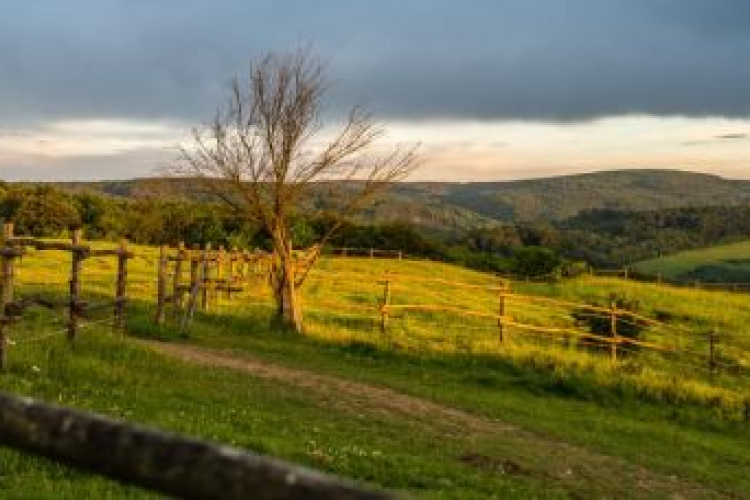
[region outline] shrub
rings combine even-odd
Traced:
[[[516,250],[513,257],[512,266],[513,272],[521,277],[528,278],[547,276],[554,273],[562,263],[560,257],[549,248],[532,246],[521,248]]]
[[[586,309],[576,309],[571,314],[577,326],[586,328],[588,332],[601,337],[614,337],[615,332],[612,327],[611,315],[604,312],[593,311]],[[626,315],[618,315],[614,324],[617,336],[637,341],[641,339],[643,330],[648,326],[643,320]],[[605,307],[614,307],[621,310],[636,312],[640,309],[639,302],[634,299],[615,294],[610,294],[608,303]],[[593,344],[595,349],[610,348],[610,343],[597,339],[582,339],[589,344]],[[638,345],[627,345],[627,350],[636,351]]]

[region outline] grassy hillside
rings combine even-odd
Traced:
[[[215,310],[199,314],[191,331],[185,335],[169,325],[158,329],[151,324],[155,251],[141,246],[130,268],[132,303],[128,337],[114,336],[105,324],[90,323],[73,349],[60,336],[41,338],[62,328],[59,316],[38,310],[14,328],[10,373],[0,375],[0,388],[257,450],[396,491],[427,498],[630,497],[740,497],[749,491],[750,430],[733,409],[720,402],[747,395],[747,389],[736,376],[707,377],[690,367],[661,363],[645,354],[614,367],[603,353],[580,351],[510,330],[510,342],[499,343],[495,321],[467,320],[439,312],[394,312],[387,334],[380,334],[379,317],[366,307],[376,305],[382,295],[384,270],[393,277],[392,303],[444,304],[496,311],[497,295],[489,290],[453,287],[434,279],[484,285],[497,283],[494,277],[451,266],[426,262],[355,259],[324,260],[304,290],[309,332],[303,337],[268,330],[269,310],[261,281],[240,300],[220,303]],[[585,278],[556,285],[517,283],[518,292],[576,301],[601,302],[614,290],[640,299],[645,315],[670,314],[675,327],[696,333],[677,340],[703,350],[706,341],[699,335],[709,324],[734,337],[721,340],[727,354],[744,364],[750,343],[750,314],[745,296],[690,290],[678,290],[611,279]],[[0,449],[0,496],[16,498],[144,497],[146,493],[76,473],[46,462]],[[65,288],[65,256],[54,252],[25,256],[19,276],[24,289],[60,294]],[[246,371],[180,360],[142,340],[157,338],[174,347],[205,349],[258,368]],[[86,262],[88,296],[110,293],[113,264],[107,259]],[[520,320],[565,326],[571,319],[546,308],[514,306],[507,313]]]
[[[737,283],[750,283],[750,240],[737,243],[717,246],[696,250],[681,252],[671,255],[639,262],[632,267],[643,273],[654,275],[660,274],[665,277],[676,280],[698,280],[706,282]]]
[[[422,182],[401,183],[378,209],[371,212],[370,216],[377,221],[399,218],[430,226],[440,221],[472,227],[486,223],[486,219],[517,221],[559,220],[574,216],[584,209],[645,210],[672,207],[713,205],[717,204],[730,205],[750,200],[750,181],[731,180],[712,175],[670,170],[623,170],[505,182],[429,183]],[[197,199],[206,197],[194,182],[171,179],[115,181],[83,183],[57,183],[61,187],[70,191],[92,191],[127,197],[157,192]]]

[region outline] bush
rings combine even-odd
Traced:
[[[561,273],[563,277],[569,278],[573,278],[581,276],[589,273],[590,269],[589,265],[585,262],[579,261],[573,262],[566,262],[562,265],[561,269]]]
[[[612,327],[611,314],[583,309],[579,309],[572,312],[572,316],[579,327],[584,327],[592,334],[603,337],[613,337],[615,333]],[[641,339],[643,330],[646,328],[647,324],[641,320],[628,316],[618,315],[615,324],[617,336],[637,341]],[[639,302],[635,299],[631,299],[617,294],[610,294],[609,301],[604,307],[614,307],[620,310],[638,312],[640,308]],[[598,349],[603,348],[609,349],[610,345],[607,341],[595,339],[583,339]],[[627,346],[628,350],[636,351],[638,346],[632,344]]]
[[[32,189],[22,197],[16,212],[10,220],[15,222],[17,233],[27,235],[42,237],[58,236],[66,230],[80,226],[81,220],[77,208],[70,197],[59,191],[45,187]]]
[[[512,262],[512,269],[514,273],[524,278],[530,278],[546,276],[553,274],[558,269],[562,262],[559,256],[550,249],[543,247],[530,246],[519,249],[515,251]]]

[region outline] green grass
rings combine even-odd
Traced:
[[[750,240],[737,243],[727,244],[701,249],[682,252],[637,263],[632,267],[637,271],[655,276],[659,274],[666,278],[678,280],[685,279],[701,279],[701,281],[728,282],[750,282]]]
[[[114,336],[103,324],[85,328],[73,349],[59,337],[33,343],[34,339],[61,329],[60,319],[45,311],[35,312],[15,329],[10,373],[0,376],[3,389],[245,447],[394,490],[426,497],[639,497],[631,484],[615,479],[642,466],[656,477],[678,476],[675,491],[692,481],[716,492],[741,496],[749,490],[750,432],[734,402],[747,395],[747,384],[735,375],[710,379],[694,370],[644,355],[614,367],[603,354],[582,352],[510,331],[512,342],[500,343],[492,321],[470,321],[440,313],[394,314],[388,334],[380,334],[377,316],[350,307],[376,305],[381,296],[383,271],[472,283],[495,283],[494,277],[446,265],[424,262],[353,259],[323,260],[305,290],[308,332],[304,337],[272,331],[267,327],[270,308],[247,298],[224,302],[208,314],[200,313],[187,336],[168,326],[156,329],[151,322],[155,259],[154,249],[137,248],[138,257],[130,263],[131,292],[136,300],[129,310],[130,335],[186,343],[393,389],[490,419],[517,424],[522,430],[511,433],[457,432],[444,423],[364,407],[333,391],[312,392],[301,387],[226,370],[185,364],[153,352],[130,339]],[[647,314],[669,311],[676,327],[698,331],[714,324],[733,337],[725,349],[741,363],[747,351],[750,314],[746,297],[726,293],[673,289],[612,279],[586,278],[555,285],[516,284],[519,292],[591,302],[602,301],[612,290],[639,298]],[[0,453],[0,496],[15,498],[141,497],[147,494],[2,449]],[[497,310],[495,292],[450,288],[431,281],[393,280],[393,303],[441,303],[486,311]],[[48,253],[25,257],[20,274],[23,287],[60,295],[65,287],[65,254]],[[110,294],[114,267],[109,260],[86,264],[88,296]],[[527,322],[564,324],[570,320],[558,311],[519,306],[508,313]],[[505,474],[461,460],[468,454],[518,462],[527,473]],[[563,479],[551,473],[567,462],[557,455],[557,443],[571,443],[572,478]],[[608,471],[597,459],[599,452],[619,459],[618,471]],[[703,349],[705,341],[698,337],[677,339]],[[655,489],[653,496],[666,496],[665,489]],[[252,295],[263,292],[260,281]]]

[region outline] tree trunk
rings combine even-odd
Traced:
[[[297,333],[303,333],[304,327],[302,307],[295,281],[296,276],[294,259],[291,249],[291,244],[284,248],[277,248],[271,271],[271,280],[276,306],[276,312],[271,321],[273,327],[293,331]]]

